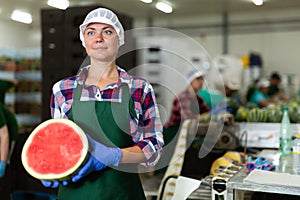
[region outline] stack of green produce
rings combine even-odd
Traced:
[[[244,106],[239,107],[235,115],[235,121],[240,122],[253,122],[274,123],[280,123],[282,119],[283,113],[283,107],[287,106],[289,110],[289,116],[292,124],[293,123],[300,123],[300,98],[292,98],[288,103],[284,103],[276,105],[272,104],[265,108],[259,108],[256,106],[252,104],[248,104]]]
[[[300,123],[300,98],[298,97],[299,98],[295,98],[290,101],[288,105],[289,117],[292,123]]]

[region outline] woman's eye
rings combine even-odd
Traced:
[[[89,31],[88,30],[87,35],[94,35],[96,34],[92,31]]]
[[[103,32],[107,35],[113,34],[112,33],[112,31],[110,30],[106,30]]]

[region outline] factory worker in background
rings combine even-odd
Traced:
[[[257,87],[257,88],[250,98],[249,102],[254,103],[259,107],[261,108],[263,107],[267,107],[269,105],[270,101],[270,97],[268,95],[269,85],[270,87],[270,81],[268,80],[262,79],[258,82]]]

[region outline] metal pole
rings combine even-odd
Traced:
[[[228,52],[228,13],[226,12],[224,12],[222,16],[222,25],[223,41],[223,54],[227,54]]]

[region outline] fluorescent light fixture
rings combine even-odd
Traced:
[[[145,3],[152,3],[152,0],[139,0]]]
[[[263,4],[263,0],[252,0],[253,3],[257,6],[261,6]]]
[[[11,19],[22,23],[31,24],[32,22],[32,17],[30,13],[22,12],[24,11],[14,10],[11,16]]]
[[[68,8],[69,6],[69,1],[67,0],[48,0],[47,3],[48,5],[59,9],[64,10]]]
[[[163,12],[167,13],[171,13],[173,11],[173,7],[172,9],[171,5],[167,4],[163,2],[157,2],[155,6],[156,6],[157,9]]]

